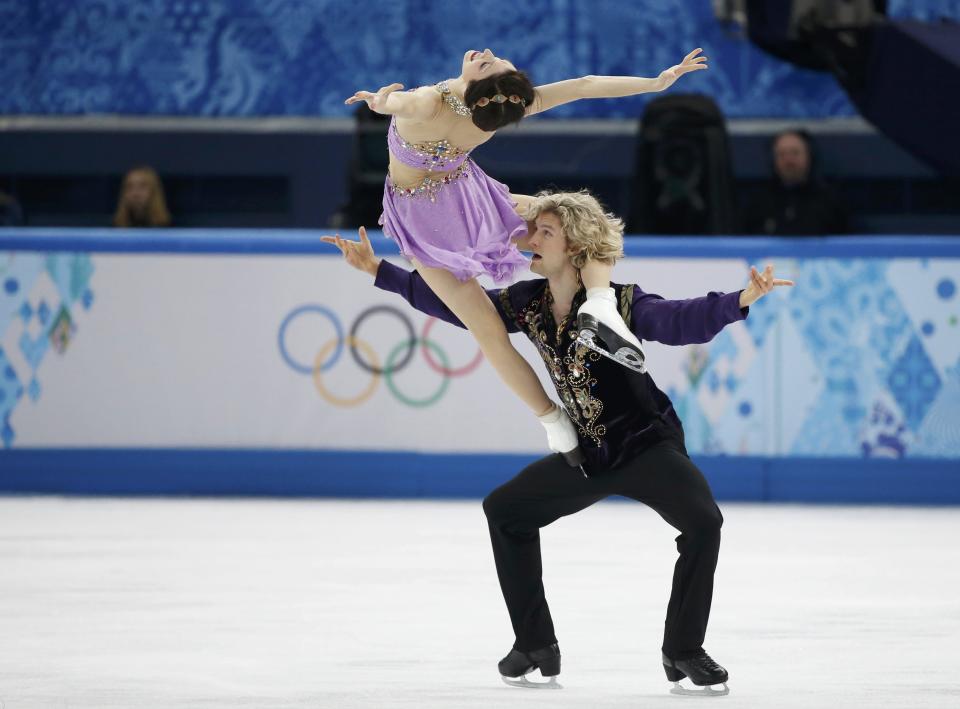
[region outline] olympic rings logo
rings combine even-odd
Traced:
[[[429,335],[437,319],[429,316],[418,336],[410,318],[398,308],[386,305],[378,305],[366,308],[354,320],[347,335],[337,314],[325,306],[307,303],[294,309],[283,319],[278,332],[278,346],[281,357],[294,371],[312,378],[315,389],[324,400],[339,407],[352,407],[364,404],[375,392],[382,377],[388,389],[397,400],[410,407],[421,408],[433,405],[445,395],[451,378],[465,376],[476,370],[484,359],[479,348],[472,360],[461,366],[452,367],[447,354]],[[311,362],[298,361],[290,353],[287,342],[290,327],[297,319],[318,315],[328,320],[334,327],[335,337],[320,346]],[[388,315],[398,319],[407,336],[393,346],[382,361],[373,346],[359,334],[362,327],[371,317]],[[324,377],[341,360],[345,349],[349,350],[353,363],[361,370],[370,375],[370,380],[358,394],[345,397],[330,392]],[[398,384],[397,374],[409,366],[418,350],[428,368],[440,375],[440,385],[434,390],[419,398],[404,392]]]

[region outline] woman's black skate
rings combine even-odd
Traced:
[[[646,373],[645,356],[642,350],[638,349],[608,326],[589,313],[580,313],[577,319],[578,343],[638,373]]]
[[[723,696],[729,694],[729,689],[726,684],[728,677],[727,671],[710,657],[704,650],[694,657],[678,660],[671,660],[666,654],[662,655],[663,664],[668,680],[674,683],[670,691],[674,694],[690,696]],[[681,686],[679,681],[687,676],[693,684],[702,689],[688,689]],[[722,685],[722,689],[714,689],[713,685]]]
[[[509,654],[499,662],[498,667],[503,681],[510,686],[526,688],[545,689],[562,689],[556,678],[560,671],[561,658],[558,644],[555,643],[547,647],[527,653],[512,649]],[[545,682],[531,682],[524,676],[536,670],[540,670],[542,676],[549,679]]]

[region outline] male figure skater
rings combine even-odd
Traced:
[[[498,665],[504,681],[515,686],[559,687],[560,653],[543,587],[539,529],[615,493],[646,503],[681,533],[676,539],[678,551],[662,646],[662,662],[675,694],[727,694],[728,673],[703,650],[719,548],[722,517],[703,475],[687,456],[681,424],[667,396],[658,389],[648,372],[633,372],[579,343],[575,316],[586,295],[577,269],[590,258],[614,260],[622,256],[623,224],[586,192],[539,194],[528,203],[527,221],[535,225],[522,246],[533,253],[530,269],[543,277],[488,292],[509,332],[523,332],[534,343],[577,430],[586,461],[581,469],[570,467],[558,453],[534,462],[484,499],[498,577],[515,634],[514,646]],[[677,345],[709,342],[725,325],[746,318],[749,306],[777,286],[793,286],[791,281],[775,278],[769,264],[761,274],[752,266],[747,288],[731,294],[715,293],[687,300],[666,300],[632,285],[613,284],[623,318],[637,338]],[[363,227],[359,241],[322,237],[340,248],[348,264],[375,276],[375,286],[401,295],[418,310],[462,327],[457,319],[430,290],[420,276],[375,257]],[[537,668],[549,682],[532,683],[524,677]],[[678,682],[686,676],[701,690],[684,689]]]

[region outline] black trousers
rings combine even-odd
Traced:
[[[706,480],[687,455],[681,442],[670,439],[656,444],[622,466],[585,478],[579,469],[569,467],[560,455],[551,455],[528,466],[513,479],[494,490],[482,503],[489,525],[497,572],[516,638],[514,646],[519,651],[534,651],[557,641],[542,582],[542,566],[539,530],[561,517],[573,514],[614,493],[644,502],[681,533],[676,539],[679,556],[675,566],[671,596],[668,604],[662,649],[672,659],[684,659],[701,651],[711,607],[714,574],[718,558],[722,517]]]

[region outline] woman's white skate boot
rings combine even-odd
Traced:
[[[546,430],[548,439],[548,447],[553,451],[562,455],[570,467],[579,467],[583,471],[582,465],[585,459],[584,455],[579,445],[579,441],[576,429],[564,409],[555,403],[553,409],[545,414],[537,417]]]
[[[598,353],[638,373],[645,373],[645,356],[640,342],[627,326],[618,310],[615,293],[612,288],[590,288],[587,292],[587,300],[579,307],[577,319],[578,342]]]

